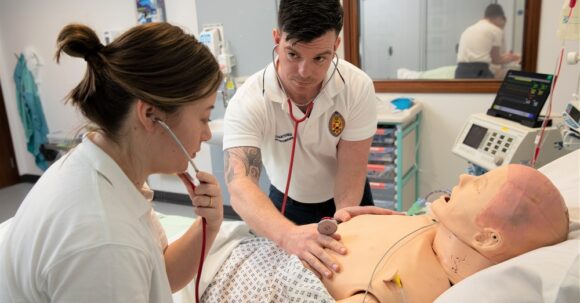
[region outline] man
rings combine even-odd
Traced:
[[[376,97],[371,79],[360,70],[347,62],[337,59],[335,53],[340,44],[339,33],[342,27],[342,8],[338,0],[282,0],[279,7],[278,28],[273,30],[275,61],[248,79],[232,99],[226,111],[224,128],[225,174],[233,208],[255,232],[273,241],[289,253],[296,255],[316,271],[328,277],[340,268],[324,248],[328,248],[342,254],[347,250],[335,238],[319,235],[313,223],[326,216],[333,216],[336,210],[350,206],[373,204],[369,186],[365,182],[369,148],[376,129]],[[258,183],[263,162],[272,184],[269,197],[259,190]],[[286,204],[284,198],[286,190],[288,196]],[[296,166],[289,170],[292,162]]]
[[[520,56],[511,52],[503,53],[501,51],[504,41],[503,30],[506,23],[506,18],[502,7],[498,4],[491,4],[487,6],[484,14],[484,18],[466,29],[462,34],[460,39],[457,59],[458,63],[454,78],[460,79],[485,78],[494,78],[494,75],[490,69],[490,64],[506,64],[520,60]]]

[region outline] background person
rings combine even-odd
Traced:
[[[343,10],[338,0],[282,0],[279,5],[278,28],[273,30],[274,49],[273,62],[246,80],[229,103],[225,116],[223,147],[225,152],[225,176],[233,208],[254,231],[272,240],[289,253],[297,255],[317,271],[327,276],[340,269],[335,262],[322,248],[327,247],[344,254],[344,247],[332,237],[319,235],[313,222],[318,222],[322,217],[333,216],[336,210],[349,206],[373,204],[370,188],[365,180],[369,149],[377,125],[375,93],[372,80],[359,69],[347,62],[336,58],[336,51],[340,44],[339,32],[342,28]],[[284,216],[280,213],[288,180],[293,140],[296,140],[295,160]],[[258,186],[263,163],[272,184],[269,196],[262,192]],[[305,119],[294,133],[295,120],[291,117],[290,110],[296,119]]]
[[[172,302],[172,293],[186,285],[193,277],[199,265],[201,249],[201,219],[196,220],[180,239],[168,246],[166,237],[149,200],[152,193],[143,189],[148,175],[156,173],[180,173],[186,171],[188,160],[173,139],[157,120],[164,121],[174,132],[192,158],[200,149],[201,143],[211,138],[208,121],[222,77],[217,63],[207,48],[181,29],[166,23],[150,23],[132,28],[104,47],[93,30],[83,25],[69,25],[63,28],[58,37],[57,62],[63,52],[73,57],[85,58],[88,66],[84,77],[67,97],[98,130],[87,134],[79,145],[49,168],[36,183],[20,206],[4,241],[0,246],[0,302]],[[223,219],[222,199],[216,178],[201,171],[196,177],[203,183],[190,193],[196,214],[207,219],[207,250],[211,246]]]
[[[502,65],[521,60],[520,55],[509,52],[502,53],[504,42],[504,34],[503,30],[506,23],[506,18],[502,7],[498,4],[489,4],[485,10],[484,18],[467,28],[462,34],[460,38],[457,59],[458,64],[455,73],[455,78],[459,79],[488,78],[494,78],[494,75],[490,69],[490,64]]]

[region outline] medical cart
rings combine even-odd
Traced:
[[[374,200],[376,206],[402,211],[406,210],[417,200],[419,189],[419,178],[418,174],[419,156],[418,150],[419,142],[419,128],[421,121],[421,104],[415,101],[414,105],[407,110],[396,112],[390,109],[384,101],[380,101],[378,108],[378,127],[371,146],[367,169],[367,174]]]

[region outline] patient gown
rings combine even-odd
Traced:
[[[262,238],[253,238],[244,241],[234,249],[229,257],[219,270],[215,277],[201,297],[201,302],[271,302],[328,303],[335,302],[322,283],[314,273],[304,267],[297,256],[289,255],[269,240]]]

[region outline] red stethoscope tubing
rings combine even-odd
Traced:
[[[295,154],[295,149],[298,136],[298,127],[300,123],[305,121],[309,116],[315,102],[308,104],[304,117],[299,119],[294,116],[293,111],[292,103],[288,97],[287,101],[289,106],[289,115],[294,123],[294,128],[293,133],[294,133],[291,152],[287,181],[286,187],[282,204],[281,210],[281,214],[284,215],[286,206],[291,178],[293,169],[293,165]]]
[[[200,262],[197,273],[195,285],[196,301],[196,303],[199,303],[199,290],[200,280],[204,262],[205,260],[206,238],[206,229],[207,223],[206,219],[202,216],[202,243],[200,255]],[[195,191],[196,186],[195,185],[191,180],[188,180],[192,191]]]

